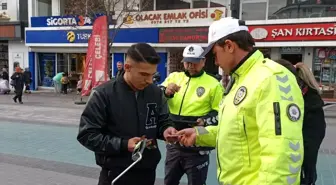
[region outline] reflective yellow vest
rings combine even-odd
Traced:
[[[303,98],[295,77],[289,70],[273,61],[264,58],[262,53],[257,50],[236,70],[231,74],[235,80],[229,93],[225,96],[223,101],[220,106],[218,126],[211,126],[204,128],[200,127],[196,127],[197,133],[196,145],[201,146],[215,146],[217,150],[218,180],[221,185],[300,185],[300,174],[303,157],[303,148],[302,127],[304,108],[304,103]]]
[[[169,83],[174,83],[180,86],[180,90],[174,94],[174,97],[168,100],[168,105],[170,113],[174,115],[183,116],[197,117],[198,118],[206,115],[212,110],[218,111],[219,104],[223,96],[224,89],[222,85],[218,80],[204,72],[198,77],[190,77],[185,74],[185,72],[174,72],[169,75],[162,84],[163,86],[167,87]]]

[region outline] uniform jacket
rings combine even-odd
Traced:
[[[219,104],[223,96],[224,89],[220,82],[212,76],[203,71],[198,74],[191,77],[188,72],[175,72],[170,74],[162,84],[166,88],[170,83],[174,83],[180,86],[180,90],[168,99],[168,105],[171,119],[174,123],[175,127],[179,130],[196,126],[186,123],[184,125],[183,121],[193,121],[196,123],[197,118],[204,118],[206,126],[211,125],[218,125],[218,112]],[[198,150],[197,148],[193,148],[194,150]]]
[[[180,90],[168,99],[168,105],[171,117],[173,121],[176,120],[181,121],[185,120],[190,121],[195,121],[199,118],[204,118],[207,125],[217,124],[217,116],[218,112],[219,104],[223,96],[224,90],[223,86],[213,77],[209,75],[203,71],[199,74],[194,76],[190,76],[187,72],[175,72],[170,74],[162,84],[166,88],[170,83],[174,83],[180,86]],[[177,125],[176,123],[176,127],[180,127],[179,129],[187,128],[191,126],[185,125]]]
[[[162,138],[163,131],[170,125],[167,109],[161,90],[155,85],[150,85],[143,90],[136,93],[132,90],[122,76],[114,80],[112,80],[95,88],[91,94],[88,102],[80,118],[79,132],[77,138],[80,143],[96,154],[96,161],[98,165],[110,169],[116,167],[120,167],[124,168],[128,166],[132,163],[131,158],[131,153],[127,150],[128,139],[135,137],[140,137],[144,135],[149,139],[153,139],[155,144],[156,140]],[[142,161],[137,164],[134,168],[142,168],[155,169],[161,157],[160,153],[157,147],[150,149],[145,149]]]
[[[219,122],[218,126],[212,126],[204,128],[200,127],[196,129],[198,134],[196,143],[197,145],[216,146],[217,151],[218,179],[221,185],[300,185],[300,175],[303,158],[303,149],[302,126],[304,110],[304,103],[300,88],[297,83],[295,76],[288,70],[282,66],[269,59],[265,59],[260,51],[256,50],[247,55],[243,60],[232,72],[232,86],[227,88],[224,99],[220,106],[219,115]]]

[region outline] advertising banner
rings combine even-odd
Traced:
[[[84,80],[82,91],[82,96],[86,96],[90,94],[91,89],[107,81],[108,79],[107,50],[108,35],[107,30],[107,25],[106,16],[101,16],[95,20],[90,38],[87,52],[86,61],[83,77],[83,82]]]
[[[335,23],[303,23],[301,24],[289,24],[267,25],[249,25],[249,30],[254,39],[258,42],[268,42],[291,41],[332,41],[336,40],[336,30]]]

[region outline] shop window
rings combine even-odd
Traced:
[[[69,68],[70,66],[69,79],[70,81],[69,88],[75,89],[78,81],[80,77],[83,73],[84,72],[84,68],[86,60],[86,54],[70,54],[70,61]]]
[[[37,62],[38,68],[38,85],[41,86],[50,87],[53,85],[52,80],[53,76],[54,77],[56,73],[55,69],[56,69],[55,63],[56,64],[55,60],[56,58],[56,54],[52,53],[41,53],[39,54],[38,55],[38,64]]]
[[[57,54],[57,73],[62,72],[69,72],[69,54]]]
[[[336,48],[316,48],[315,50],[314,48],[313,68],[313,73],[315,77],[316,80],[321,84],[323,84],[323,89],[326,90],[330,90],[335,85],[336,73]]]
[[[2,70],[2,68],[8,68],[8,45],[0,44],[0,70]]]
[[[156,0],[156,10],[166,10],[183,9],[190,9],[191,7],[191,0],[168,0],[170,1],[164,0]]]
[[[183,56],[183,48],[179,49],[171,49],[169,52],[169,57],[168,70],[168,74],[172,73],[173,72],[178,72],[183,71],[183,62],[182,64]]]

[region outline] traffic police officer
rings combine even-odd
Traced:
[[[217,125],[218,108],[224,92],[224,89],[217,79],[207,74],[203,69],[205,62],[205,58],[200,56],[204,51],[200,45],[189,45],[184,49],[183,56],[184,57],[183,61],[185,72],[175,72],[170,74],[162,84],[165,94],[168,99],[168,105],[171,119],[175,122],[175,128],[179,130],[192,127],[198,125],[206,126],[213,125]],[[209,162],[209,151],[214,148],[204,147],[191,147],[187,148],[177,144],[167,144],[167,154],[165,170],[165,185],[178,185],[180,180],[184,173],[187,174],[189,185],[204,185],[206,181]]]
[[[192,128],[180,131],[180,142],[187,146],[194,144],[198,146],[216,146],[217,152],[218,178],[220,185],[286,185],[300,185],[300,174],[303,157],[303,148],[302,127],[304,108],[303,98],[295,77],[289,70],[269,59],[266,59],[260,51],[253,48],[254,41],[243,21],[231,18],[223,18],[212,23],[209,29],[208,43],[209,45],[204,54],[213,55],[218,65],[223,69],[226,74],[231,74],[231,80],[224,95],[223,101],[220,106],[218,126]]]

